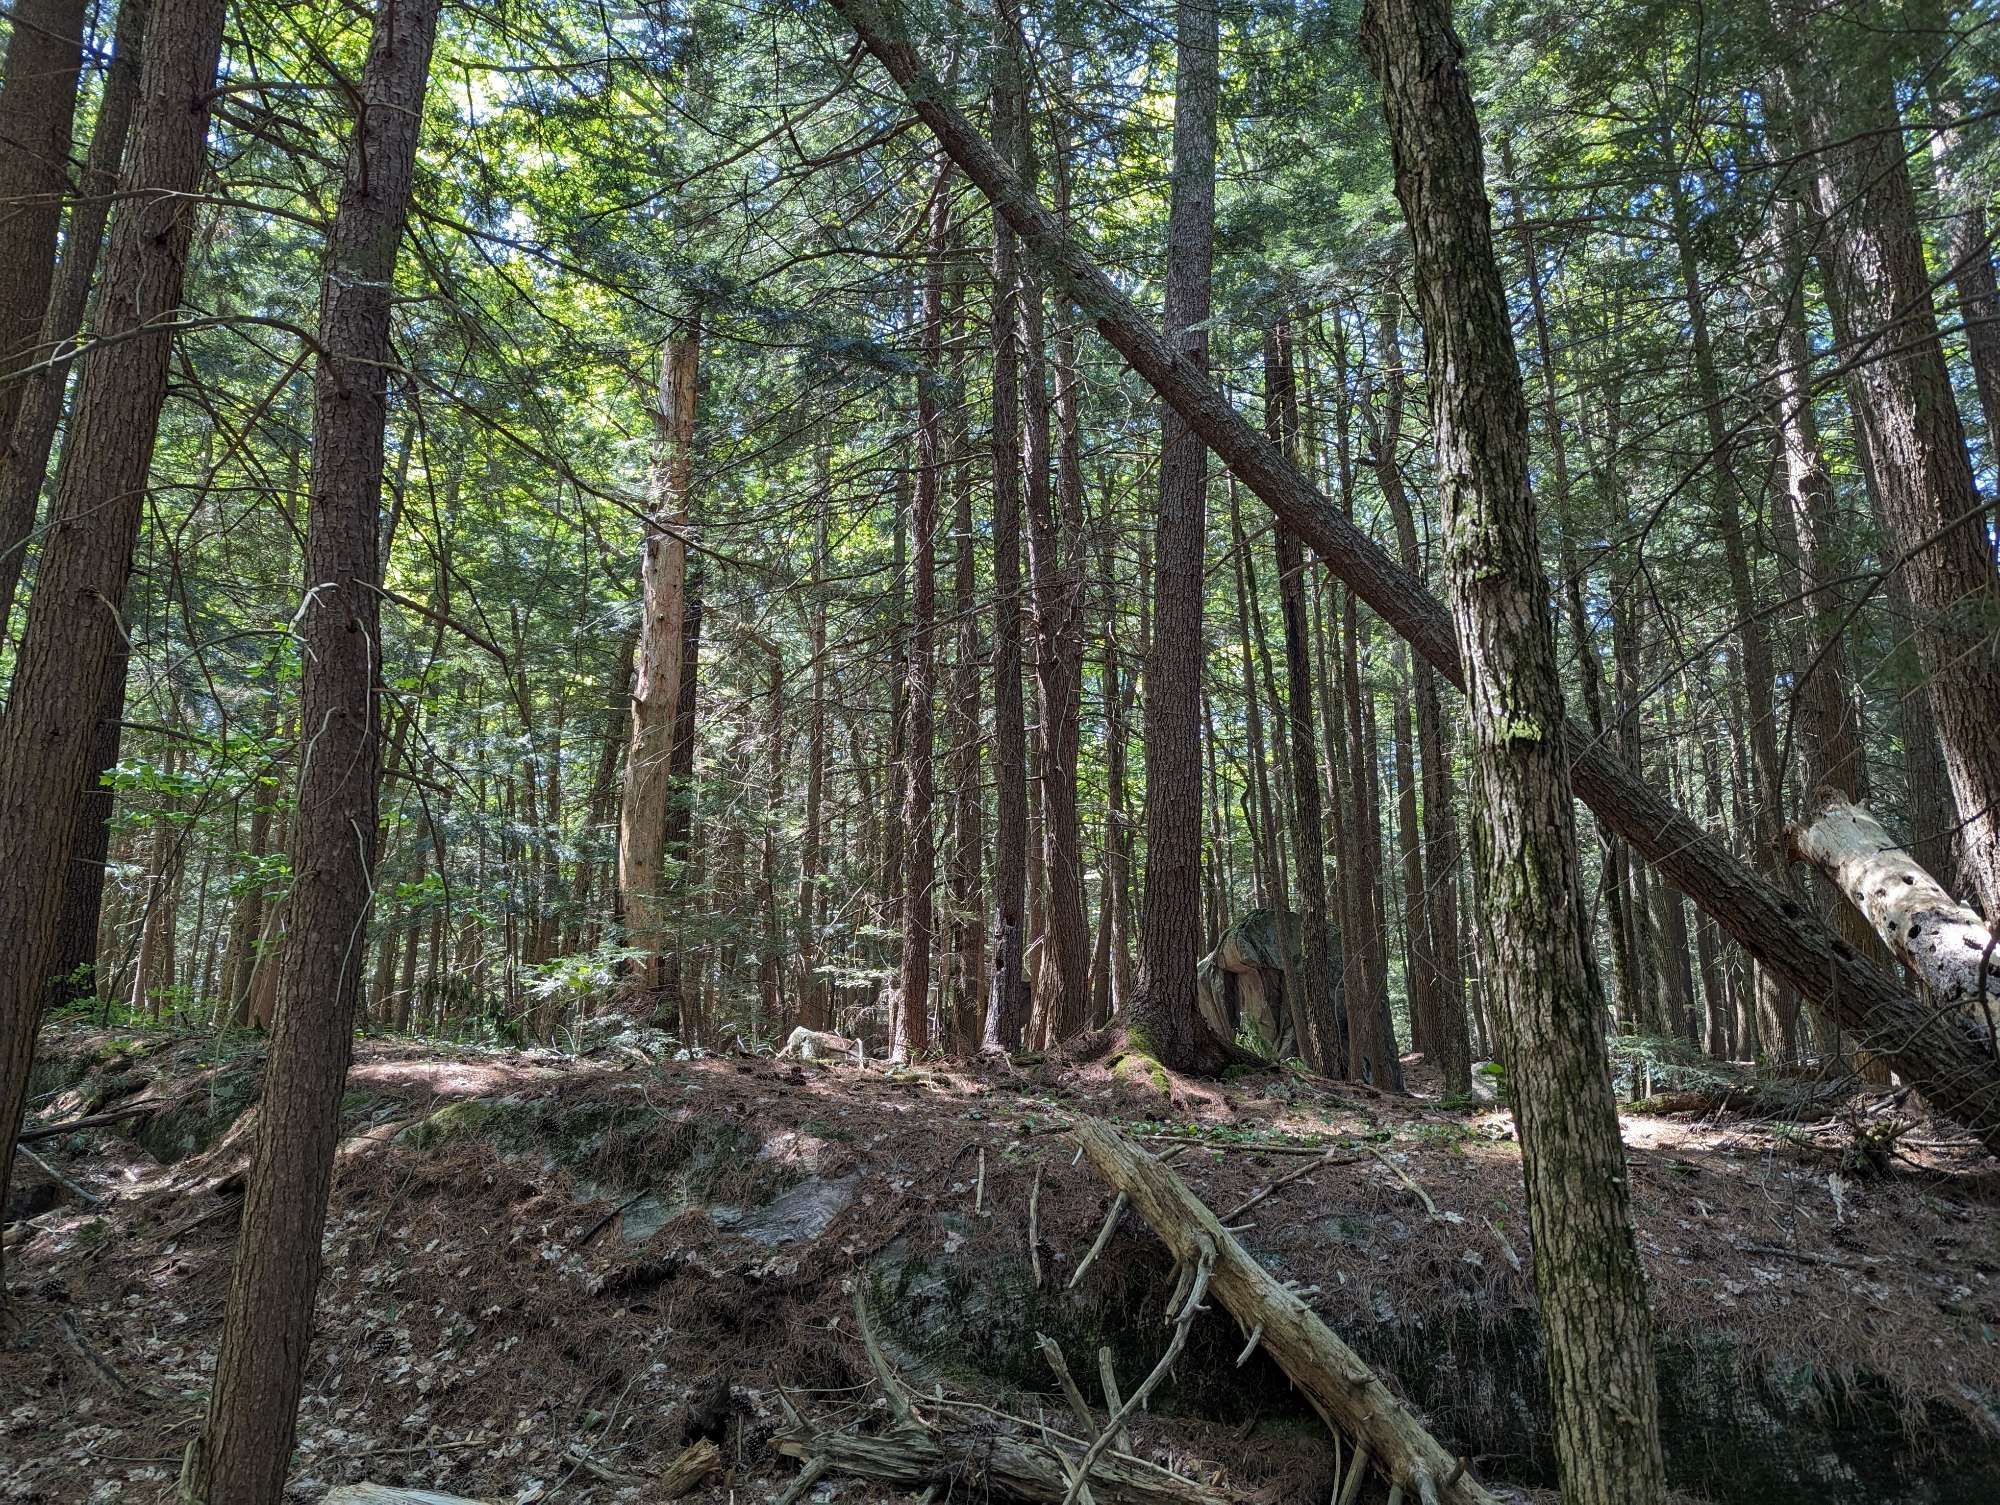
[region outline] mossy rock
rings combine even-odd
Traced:
[[[761,1191],[782,1190],[799,1176],[756,1161],[758,1141],[735,1123],[663,1112],[639,1102],[503,1098],[468,1098],[446,1105],[396,1136],[398,1146],[422,1153],[456,1141],[477,1140],[508,1157],[540,1156],[550,1165],[598,1188],[674,1188],[684,1205],[711,1200],[747,1174]]]
[[[1114,1081],[1122,1085],[1153,1091],[1164,1097],[1171,1095],[1171,1082],[1165,1069],[1154,1057],[1141,1051],[1129,1050],[1113,1058],[1108,1066]]]
[[[89,1052],[37,1051],[30,1073],[27,1093],[30,1100],[55,1096],[76,1087],[87,1078],[94,1066]]]
[[[261,1073],[249,1067],[231,1067],[213,1073],[204,1085],[168,1110],[140,1120],[133,1138],[159,1161],[172,1162],[198,1155],[213,1147],[261,1094]]]

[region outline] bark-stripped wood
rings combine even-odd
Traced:
[[[1495,1498],[1467,1474],[1459,1473],[1456,1460],[1423,1426],[1416,1416],[1309,1307],[1241,1247],[1204,1203],[1168,1167],[1100,1122],[1085,1119],[1070,1131],[1095,1170],[1130,1202],[1184,1265],[1191,1268],[1213,1248],[1214,1261],[1208,1289],[1247,1333],[1262,1330],[1261,1345],[1332,1428],[1368,1451],[1391,1482],[1419,1500],[1486,1505]]]
[[[1954,1005],[1982,1033],[1992,1028],[1985,1007],[2000,1009],[2000,947],[1995,944],[1996,931],[1977,912],[1953,898],[1888,832],[1866,808],[1833,794],[1824,798],[1809,821],[1789,828],[1786,844],[1793,858],[1810,864],[1832,881],[1889,949],[1916,975],[1937,1005]]]

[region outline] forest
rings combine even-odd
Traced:
[[[1986,1503],[2000,1476],[2000,7],[1914,0],[819,0],[5,0],[0,138],[0,1501],[201,1505],[1018,1500],[1033,1505]]]

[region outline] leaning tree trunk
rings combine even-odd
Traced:
[[[627,941],[643,955],[641,987],[652,1011],[664,1005],[668,991],[670,919],[665,856],[673,782],[673,747],[681,697],[687,594],[687,549],[685,537],[692,486],[692,445],[699,366],[700,323],[696,315],[675,330],[662,351],[649,508],[642,558],[642,609],[619,823],[618,882]]]
[[[0,737],[0,934],[9,939],[0,967],[0,1185],[6,1184],[25,1101],[40,1007],[52,975],[67,865],[49,859],[70,849],[98,724],[78,707],[100,707],[125,666],[126,639],[120,616],[145,510],[147,478],[167,382],[171,340],[196,209],[193,199],[205,158],[207,116],[223,27],[223,0],[159,0],[143,76],[140,105],[99,296],[101,344],[84,362],[55,509]]]
[[[1960,1013],[1992,1043],[2000,1008],[2000,930],[1951,896],[1887,831],[1864,806],[1827,792],[1809,820],[1787,829],[1786,846],[1793,859],[1811,864],[1837,887],[1892,953],[1915,975],[1934,1004]]]
[[[1452,684],[1464,688],[1464,675],[1449,613],[1370,538],[1342,519],[1325,496],[1270,441],[1251,427],[1197,366],[1174,350],[1043,206],[1024,193],[1010,169],[950,100],[948,90],[924,65],[877,0],[836,0],[837,6],[959,166],[1026,240],[1072,301],[1090,311],[1104,339],[1319,556]],[[1764,882],[1707,830],[1678,810],[1582,726],[1565,723],[1573,790],[1642,856],[1707,912],[1743,947],[1837,1016],[1842,1027],[1877,1041],[1893,1068],[1921,1087],[1935,1106],[1974,1130],[1988,1147],[2000,1152],[2000,1073],[1983,1040],[1918,1002],[1896,979],[1862,959],[1798,902]]]
[[[1529,479],[1526,407],[1491,235],[1479,130],[1448,0],[1368,0],[1361,42],[1382,87],[1398,192],[1410,233],[1427,346],[1435,441],[1446,516],[1447,575],[1471,710],[1470,733],[1482,815],[1475,842],[1489,900],[1483,969],[1499,1003],[1520,1134],[1564,1497],[1583,1505],[1640,1505],[1666,1497],[1645,1279],[1633,1231],[1623,1153],[1604,1040],[1605,1013],[1591,963],[1567,774],[1562,695]]]
[[[415,153],[441,0],[396,0],[378,14],[363,75],[357,120],[326,256],[314,391],[314,467],[305,562],[305,604],[297,618],[304,668],[300,691],[302,741],[290,906],[292,930],[281,968],[276,1015],[206,1428],[187,1451],[182,1496],[197,1505],[267,1505],[281,1496],[290,1462],[319,1281],[327,1202],[364,957],[361,944],[370,904],[382,753],[378,714],[380,521],[394,273],[411,194]]]

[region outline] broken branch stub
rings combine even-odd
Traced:
[[[1430,1435],[1415,1415],[1317,1315],[1243,1250],[1204,1203],[1170,1170],[1098,1121],[1084,1120],[1071,1131],[1095,1169],[1130,1202],[1180,1261],[1192,1263],[1214,1250],[1207,1289],[1247,1331],[1262,1329],[1261,1345],[1333,1429],[1367,1450],[1381,1473],[1421,1501],[1447,1501],[1457,1505],[1494,1505],[1494,1497],[1458,1468],[1458,1460]]]

